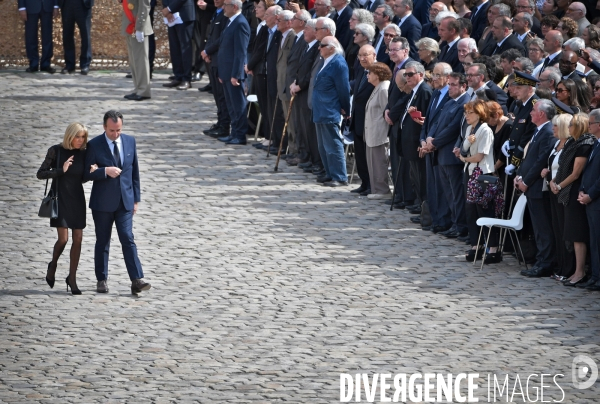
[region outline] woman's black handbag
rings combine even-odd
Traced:
[[[484,194],[487,189],[489,185],[496,185],[499,180],[499,177],[493,175],[485,174],[481,174],[477,179],[477,180],[480,184]]]
[[[43,217],[47,218],[54,219],[58,218],[58,176],[56,179],[56,191],[51,188],[50,191],[47,190],[48,186],[48,178],[46,182],[45,195],[42,201],[38,214],[39,217]],[[58,149],[57,156],[57,170],[58,172],[59,163],[60,149]]]

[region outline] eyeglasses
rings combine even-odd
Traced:
[[[373,12],[372,14],[375,16],[382,17],[384,14],[383,13]]]
[[[320,43],[319,48],[323,48],[328,47],[331,45],[329,44],[321,44]]]
[[[594,89],[596,90],[600,90],[600,86],[595,86]]]
[[[470,67],[473,63],[466,62],[462,62],[462,65],[465,67]]]
[[[466,74],[467,79],[468,78],[471,78],[476,77],[482,75],[480,74]]]
[[[364,55],[359,54],[357,55],[358,59],[363,59],[368,57],[372,55],[370,54],[362,54]],[[375,56],[374,54],[373,56]]]
[[[430,76],[434,79],[438,79],[444,77],[446,77],[446,75],[442,74],[433,74]]]
[[[541,52],[541,49],[535,48],[530,48],[529,50],[530,54],[532,52]]]
[[[566,89],[559,88],[557,89],[556,90],[557,93],[570,92],[570,90]]]
[[[320,30],[324,30],[328,28],[322,27],[320,28],[318,27],[315,28],[316,31]]]
[[[386,33],[385,35],[384,33],[384,37],[394,38],[396,35],[395,33],[391,34]]]
[[[590,126],[594,124],[600,124],[600,122],[593,122],[589,121],[588,124],[588,126]]]
[[[420,73],[414,72],[405,72],[404,74],[403,72],[403,77],[407,77],[411,78],[416,75]]]
[[[361,32],[358,32],[358,31],[354,33],[354,36],[363,35],[365,35]]]
[[[394,49],[390,48],[386,51],[388,51],[388,53],[392,53],[401,51],[402,50],[404,49],[400,48]]]

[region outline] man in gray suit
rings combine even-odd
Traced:
[[[147,36],[153,34],[149,12],[150,12],[150,0],[123,0],[122,34],[125,36],[129,58],[129,62],[132,73],[132,77],[135,88],[133,93],[124,96],[124,98],[129,100],[140,101],[151,98],[150,75],[149,58],[148,60],[149,50]]]
[[[289,117],[287,116],[291,98],[288,91],[286,91],[286,84],[287,62],[289,54],[295,42],[296,34],[292,27],[292,23],[294,18],[294,13],[288,10],[284,10],[277,16],[277,30],[281,32],[282,36],[281,42],[281,46],[278,51],[276,68],[277,70],[277,96],[282,103],[283,115],[285,121]],[[283,139],[283,145],[282,150],[287,149],[287,141]],[[279,143],[274,146],[279,147]],[[291,133],[289,129],[287,133]]]

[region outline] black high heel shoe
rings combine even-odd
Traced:
[[[465,260],[469,262],[473,262],[482,258],[485,249],[481,248],[478,250],[472,249],[467,251],[465,255]]]
[[[66,281],[67,288],[67,292],[69,291],[69,287],[71,287],[71,291],[72,295],[80,295],[83,293],[78,289],[76,289],[72,288],[69,282],[69,276],[67,276]]]
[[[45,279],[47,283],[50,287],[51,288],[53,288],[55,283],[55,279],[51,279],[46,275]],[[52,262],[49,262],[48,265],[48,271],[50,271],[50,269]]]
[[[489,264],[498,263],[502,261],[502,257],[501,252],[497,251],[493,253],[490,253],[492,252],[486,254],[484,260],[484,264]]]

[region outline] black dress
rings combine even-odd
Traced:
[[[589,236],[590,232],[587,218],[586,207],[577,201],[582,179],[582,174],[578,179],[572,182],[571,188],[569,192],[569,201],[564,210],[565,219],[564,238],[566,241],[577,242],[582,242],[589,243]],[[591,153],[592,145],[585,145],[585,144],[578,147],[572,164],[574,166],[575,158],[580,157],[588,158],[589,154]],[[570,171],[572,172],[572,167]]]
[[[81,150],[77,149],[71,150],[64,149],[61,145],[55,145],[48,149],[47,155],[37,173],[37,179],[52,179],[52,189],[56,191],[56,182],[58,179],[58,219],[50,219],[50,227],[64,227],[72,229],[84,229],[86,226],[86,203],[84,191],[82,186],[84,169],[85,150]],[[66,172],[63,172],[63,163],[72,156],[74,156],[73,163]],[[57,168],[57,154],[59,154],[58,171]]]

